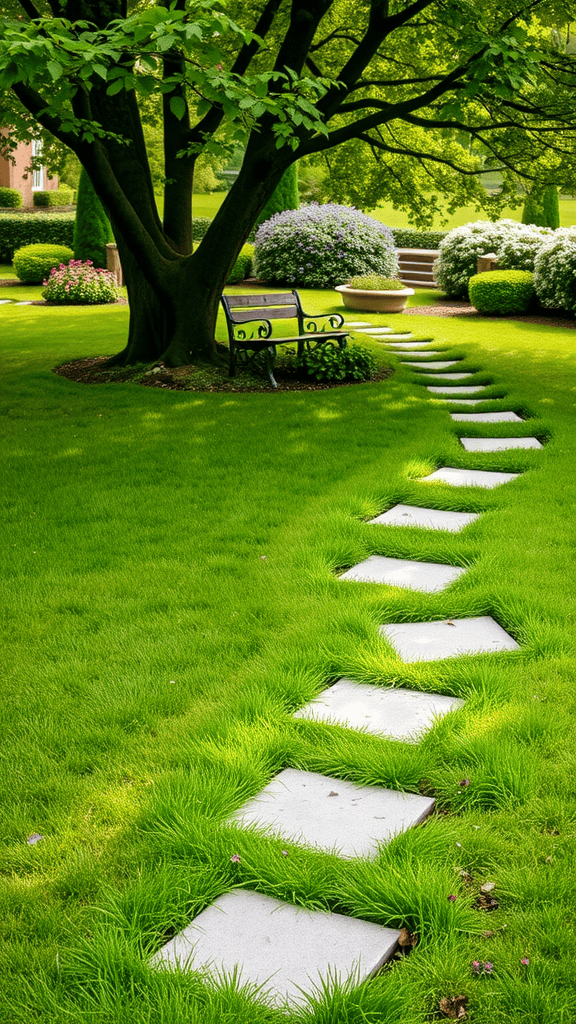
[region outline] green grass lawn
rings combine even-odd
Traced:
[[[126,385],[80,386],[50,372],[57,363],[121,349],[129,320],[126,307],[55,309],[2,306],[3,521],[4,635],[0,921],[3,1024],[210,1024],[294,1021],[325,1024],[418,1024],[438,1018],[439,999],[465,993],[474,1024],[571,1024],[576,1011],[573,993],[574,683],[573,509],[575,331],[524,323],[399,316],[374,319],[425,334],[492,385],[486,408],[510,407],[529,421],[483,428],[455,423],[393,355],[394,376],[383,382],[316,392],[223,394],[165,391]],[[214,898],[238,884],[312,908],[326,908],[419,933],[417,949],[356,990],[334,992],[306,1011],[288,1016],[254,1005],[232,985],[217,990],[188,975],[152,971],[149,956]],[[225,817],[287,765],[437,797],[437,815],[391,842],[371,863],[347,861],[277,842],[222,827]],[[466,706],[438,723],[418,746],[292,719],[293,712],[339,676],[463,697]],[[521,644],[518,652],[404,665],[377,633],[379,623],[490,614]],[[335,573],[374,552],[468,567],[461,579],[439,595],[336,580]],[[365,521],[399,501],[483,513],[462,535],[367,525]],[[442,464],[520,472],[520,479],[493,491],[421,483],[418,478]],[[545,449],[472,456],[461,448],[459,434],[539,436]],[[489,914],[473,907],[480,883],[493,880],[500,907]],[[331,309],[333,292],[302,292],[306,310]],[[494,963],[493,976],[473,976],[472,960]]]
[[[464,206],[454,213],[446,215],[446,224],[442,223],[442,218],[438,216],[434,218],[434,228],[440,230],[449,230],[454,227],[473,221],[488,219],[486,214],[478,211],[472,206]],[[403,211],[395,210],[391,203],[384,203],[375,210],[371,211],[371,215],[391,227],[405,228],[409,226],[409,215]],[[225,193],[216,193],[208,195],[194,195],[193,210],[195,216],[208,217],[214,217],[225,197]],[[560,197],[560,218],[561,226],[567,227],[576,223],[576,198],[570,197]],[[516,220],[521,220],[522,210],[521,206],[514,209],[508,208],[504,211],[503,216]]]

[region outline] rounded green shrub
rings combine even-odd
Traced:
[[[23,206],[23,198],[20,190],[14,188],[4,187],[0,187],[0,207],[9,208],[18,208]]]
[[[13,263],[17,276],[22,282],[32,284],[42,284],[49,275],[52,268],[69,263],[74,256],[73,250],[64,246],[44,244],[35,244],[20,248],[14,254]]]
[[[561,309],[576,314],[576,227],[558,229],[554,234],[541,248],[535,260],[534,283],[537,296],[543,307]]]
[[[74,258],[79,261],[91,261],[96,268],[106,268],[106,244],[114,240],[110,224],[87,173],[83,167],[80,177],[78,189],[75,226],[74,231]]]
[[[519,314],[526,312],[535,295],[534,284],[534,275],[528,271],[518,271],[514,270],[502,271],[498,270],[478,274],[471,277],[469,283],[469,295],[471,303],[480,313],[494,315],[502,315]]]
[[[70,212],[56,212],[49,215],[37,212],[31,213],[24,211],[0,213],[0,263],[11,263],[15,252],[24,246],[35,244],[65,245],[69,247],[73,246],[74,214]]]
[[[235,284],[240,282],[251,276],[254,257],[254,245],[250,243],[246,243],[242,248],[232,269],[228,278],[227,284]]]
[[[535,255],[551,233],[550,229],[523,224],[509,219],[504,219],[496,222],[478,221],[455,228],[449,232],[439,246],[439,257],[435,265],[436,280],[441,290],[450,297],[465,297],[468,293],[468,281],[476,273],[478,257],[494,252],[500,260],[499,269],[533,270]]]

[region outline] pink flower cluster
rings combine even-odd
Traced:
[[[102,304],[116,301],[118,293],[113,274],[106,270],[94,267],[92,261],[71,260],[69,264],[60,264],[59,268],[52,268],[49,278],[44,281],[43,296],[48,302],[76,304]]]

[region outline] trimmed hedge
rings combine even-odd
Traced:
[[[74,191],[66,186],[62,186],[55,190],[39,191],[33,192],[33,205],[36,207],[55,207],[71,205],[74,198]]]
[[[0,214],[0,263],[11,263],[16,250],[24,246],[32,244],[42,244],[63,245],[73,249],[73,241],[75,216],[74,212],[64,213],[57,213],[48,215],[22,212],[21,213]]]
[[[193,218],[192,229],[192,237],[193,241],[201,241],[207,232],[212,220],[211,218],[201,217]]]
[[[502,315],[519,314],[526,312],[535,296],[533,272],[518,270],[499,270],[476,274],[469,279],[469,296],[472,304],[481,314],[498,314]]]
[[[21,193],[18,189],[6,187],[0,187],[0,207],[7,208],[17,208],[23,206],[23,198]]]
[[[395,244],[397,248],[406,248],[430,250],[437,250],[441,243],[448,233],[447,231],[421,230],[409,228],[391,228]]]
[[[68,264],[74,255],[73,250],[64,246],[37,244],[26,246],[16,251],[13,261],[14,268],[18,277],[22,282],[32,284],[42,284],[49,276],[52,268],[64,264]]]

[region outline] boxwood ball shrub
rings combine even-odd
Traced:
[[[556,308],[576,313],[576,227],[558,229],[542,246],[535,260],[534,283],[537,296],[542,305],[548,308]]]
[[[0,207],[9,208],[18,208],[23,206],[23,198],[21,192],[17,189],[6,187],[0,187]]]
[[[310,204],[295,210],[285,211],[272,217],[257,229],[255,247],[255,274],[267,282],[308,287],[332,287],[347,280],[353,275],[379,273],[389,277],[397,276],[398,262],[392,234],[389,228],[353,208],[331,204],[322,205]]]
[[[34,244],[18,249],[14,254],[13,263],[17,276],[23,283],[42,284],[44,279],[48,277],[52,268],[69,262],[74,256],[73,250],[65,246],[38,244]]]
[[[551,230],[524,225],[510,219],[504,219],[496,222],[478,221],[458,227],[449,232],[439,247],[439,257],[435,264],[436,277],[439,288],[451,297],[467,297],[469,279],[476,274],[478,257],[493,252],[503,259],[498,268],[532,270],[540,238],[544,241]]]
[[[59,268],[53,267],[49,276],[44,282],[44,288],[42,294],[46,301],[58,304],[105,304],[115,302],[118,296],[118,290],[112,273],[102,269],[94,267],[91,261],[84,262],[72,259],[68,265],[62,264]]]
[[[535,295],[533,280],[534,276],[531,272],[518,270],[498,270],[478,274],[471,277],[469,283],[469,296],[472,304],[480,313],[487,314],[506,315],[524,313],[529,307]]]

